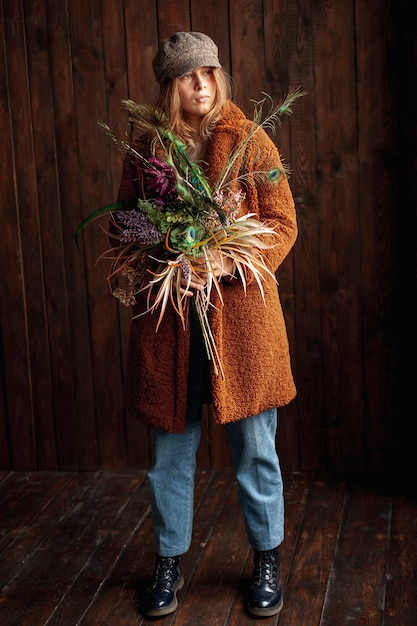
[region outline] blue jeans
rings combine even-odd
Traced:
[[[277,547],[284,539],[284,507],[282,478],[275,443],[277,424],[277,408],[225,425],[236,475],[240,505],[244,517],[249,542],[255,550],[267,550]],[[200,442],[201,428],[200,419],[193,418],[189,413],[185,434],[175,434],[155,429],[151,429],[153,442],[153,462],[148,472],[151,500],[156,552],[162,556],[176,556],[185,553],[189,548],[192,537],[194,498],[194,479],[196,467],[196,453]]]

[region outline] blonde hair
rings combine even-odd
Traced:
[[[178,77],[164,83],[161,87],[160,94],[156,106],[162,109],[168,118],[175,134],[183,140],[189,147],[195,147],[196,140],[203,141],[209,138],[214,127],[221,117],[221,111],[226,101],[232,99],[232,81],[230,76],[221,68],[212,68],[214,78],[216,85],[216,95],[213,107],[202,119],[199,131],[198,133],[185,122],[181,105],[178,87]]]

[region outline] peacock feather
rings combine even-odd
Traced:
[[[275,135],[276,127],[281,125],[281,119],[283,115],[292,115],[292,106],[295,100],[307,94],[299,87],[289,91],[280,104],[275,105],[269,95],[264,93],[264,98],[258,101],[252,101],[254,105],[254,112],[253,121],[248,132],[238,145],[236,149],[229,157],[216,185],[217,189],[231,184],[237,180],[237,179],[231,179],[231,174],[235,163],[245,152],[254,135],[261,128]],[[246,174],[241,170],[238,179],[242,183],[244,181],[249,182],[254,172]],[[265,172],[258,172],[255,177],[259,180],[260,176],[263,180],[268,180],[271,176],[271,171]],[[265,116],[264,112],[264,106],[267,101],[269,102],[269,109]],[[283,167],[281,172],[284,176],[288,171],[287,168]]]

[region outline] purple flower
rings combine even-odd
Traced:
[[[159,243],[161,240],[161,236],[156,228],[146,215],[135,210],[117,212],[116,218],[119,225],[123,224],[126,228],[121,231],[120,238],[121,244],[136,243],[143,245],[147,245]]]
[[[172,168],[155,158],[149,158],[148,160],[152,167],[144,170],[145,180],[145,187],[148,197],[158,197],[162,199],[171,199],[178,196],[176,188],[176,177]]]
[[[179,261],[180,266],[184,277],[187,279],[191,276],[192,272],[192,270],[187,260],[183,257],[181,257]]]

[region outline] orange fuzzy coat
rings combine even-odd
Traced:
[[[211,374],[212,398],[214,419],[221,424],[241,419],[290,402],[296,394],[291,368],[287,335],[276,282],[268,276],[264,283],[265,305],[254,277],[249,275],[246,294],[240,280],[224,281],[222,287],[224,306],[220,303],[218,295],[212,291],[212,301],[215,306],[210,309],[210,322],[225,376]],[[184,330],[179,315],[171,308],[167,308],[159,329],[155,332],[158,314],[148,314],[132,319],[128,350],[125,392],[127,409],[142,421],[155,427],[179,434],[185,430],[189,354],[189,332]],[[288,183],[285,178],[282,182],[258,184],[256,188],[246,187],[242,213],[255,212],[260,220],[274,220],[279,238],[277,246],[264,252],[268,267],[275,272],[294,244],[297,234],[295,207]],[[206,174],[213,183],[217,180],[228,158],[251,125],[237,105],[226,103],[222,120],[217,125],[204,156]],[[254,134],[246,150],[247,171],[270,170],[280,164],[278,149],[262,128]],[[139,161],[134,164],[129,156],[124,162],[118,200],[129,200],[138,196],[137,184]],[[134,315],[144,310],[145,302],[139,296]],[[238,158],[236,173],[242,163]]]

